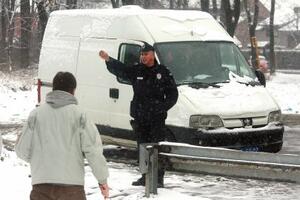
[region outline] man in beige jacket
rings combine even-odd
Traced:
[[[74,96],[76,85],[76,79],[70,72],[58,72],[53,80],[53,91],[47,94],[46,99],[46,103],[40,106],[31,112],[20,138],[16,146],[16,154],[22,159],[30,163],[33,188],[30,195],[30,200],[85,200],[84,181],[84,158],[86,158],[99,184],[99,187],[104,198],[108,198],[109,194],[109,189],[107,184],[108,172],[107,164],[103,153],[102,142],[99,134],[96,128],[87,118],[77,104],[77,100]]]

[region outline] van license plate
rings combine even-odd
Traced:
[[[250,146],[246,147],[242,147],[241,150],[244,151],[257,152],[258,152],[260,148],[257,146]]]

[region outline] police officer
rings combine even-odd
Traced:
[[[155,58],[154,48],[146,42],[141,50],[140,63],[133,66],[127,66],[119,61],[109,56],[106,52],[102,50],[99,52],[99,56],[106,61],[107,68],[110,72],[118,77],[130,80],[134,93],[130,108],[130,115],[135,119],[130,122],[137,136],[137,142],[138,148],[141,143],[157,142],[164,141],[166,132],[165,121],[167,117],[167,111],[176,104],[178,96],[177,86],[169,70],[165,66],[158,64]],[[163,181],[164,171],[160,166],[158,173],[158,187],[163,187]],[[143,174],[141,178],[131,184],[133,185],[145,185],[145,175]]]

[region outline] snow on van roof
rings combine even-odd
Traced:
[[[62,10],[58,10],[51,13],[51,15],[77,16],[87,16],[85,15],[97,17],[106,16],[126,17],[128,16],[153,15],[157,16],[170,18],[177,21],[181,21],[201,19],[212,19],[213,17],[209,14],[205,12],[188,10],[190,11],[185,10],[181,10],[159,9],[144,9],[138,6],[134,6],[130,5],[132,6],[122,6],[121,8],[109,9],[82,9]]]
[[[46,31],[47,37],[56,37],[60,35],[80,37],[82,38],[95,37],[120,38],[134,40],[146,41],[151,44],[158,42],[187,41],[221,41],[219,40],[232,42],[233,40],[223,28],[210,14],[200,11],[166,10],[144,9],[137,6],[126,6],[116,9],[92,9],[70,10],[63,10],[52,12]]]

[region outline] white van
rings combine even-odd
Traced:
[[[207,146],[214,146],[257,151],[277,152],[281,149],[284,129],[280,121],[281,113],[278,105],[265,88],[259,83],[254,71],[249,66],[232,39],[218,22],[209,14],[198,11],[147,10],[134,6],[126,6],[118,9],[74,10],[55,11],[51,13],[45,32],[41,51],[38,75],[39,83],[38,91],[40,101],[44,101],[45,96],[51,89],[51,83],[54,76],[58,71],[69,71],[76,76],[78,84],[76,95],[81,105],[98,127],[105,143],[116,144],[130,146],[136,146],[134,134],[130,125],[129,107],[133,94],[132,88],[126,80],[122,80],[109,73],[104,62],[99,58],[98,53],[101,49],[105,50],[113,57],[130,66],[139,60],[140,49],[143,41],[155,46],[157,61],[169,67],[178,85],[179,96],[177,104],[169,111],[166,123],[169,129],[169,137],[178,142]]]

